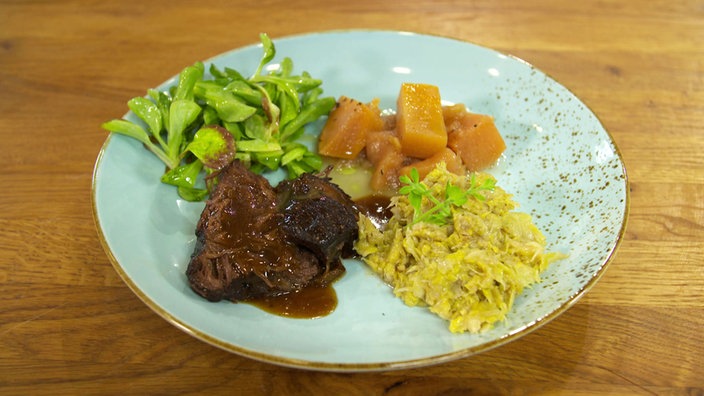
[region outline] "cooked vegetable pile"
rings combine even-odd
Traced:
[[[515,299],[527,287],[540,281],[540,274],[554,261],[562,256],[557,253],[546,252],[546,240],[527,214],[513,210],[518,206],[505,191],[495,184],[493,177],[484,173],[462,176],[450,173],[442,162],[421,181],[415,172],[405,180],[400,194],[392,198],[392,216],[386,226],[379,230],[367,217],[361,216],[359,239],[355,247],[365,263],[393,287],[394,294],[410,306],[427,306],[432,312],[449,321],[449,329],[456,333],[485,331],[504,318],[511,309]]]
[[[222,168],[234,159],[239,159],[256,173],[283,168],[291,179],[303,173],[320,170],[322,159],[298,141],[304,132],[305,125],[329,113],[335,105],[335,98],[322,96],[321,81],[304,72],[298,75],[293,73],[293,60],[285,57],[274,71],[263,72],[276,55],[275,45],[266,34],[262,34],[263,57],[251,77],[245,77],[236,70],[226,67],[222,70],[213,65],[209,67],[207,77],[203,63],[199,62],[182,70],[176,85],[166,91],[148,90],[148,97],[137,97],[128,101],[128,108],[140,119],[135,122],[123,119],[110,120],[102,125],[103,129],[137,139],[167,165],[161,181],[176,186],[181,197],[191,201],[199,201],[205,198],[212,187],[213,179],[204,177]]]
[[[396,101],[397,105],[395,114],[384,114],[378,107],[378,99],[366,104],[345,96],[340,97],[337,105],[331,112],[319,138],[319,153],[325,156],[342,160],[363,159],[370,163],[372,172],[369,184],[372,190],[385,195],[394,194],[399,188],[399,176],[407,175],[414,167],[422,178],[443,161],[449,171],[458,174],[485,169],[497,163],[507,146],[490,115],[471,112],[462,104],[443,106],[439,87],[430,84],[406,82],[402,84]]]

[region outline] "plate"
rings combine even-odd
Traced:
[[[277,58],[292,57],[295,69],[322,79],[326,95],[337,97],[343,94],[366,102],[378,97],[381,108],[394,108],[401,82],[420,82],[438,85],[445,101],[466,104],[471,111],[493,115],[508,145],[502,162],[490,170],[521,205],[520,210],[529,213],[546,236],[549,249],[570,255],[544,272],[543,281],[520,295],[506,321],[481,334],[451,334],[445,322],[422,308],[406,307],[361,261],[345,260],[347,274],[334,285],[340,303],[334,313],[318,319],[291,319],[268,314],[248,304],[209,303],[191,291],[184,274],[195,242],[194,228],[204,204],[182,201],[172,187],[159,183],[164,164],[134,140],[119,135],[108,136],[95,165],[92,189],[94,215],[101,241],[116,271],[147,306],[178,328],[216,347],[258,360],[286,366],[329,371],[370,371],[417,367],[465,357],[494,348],[529,333],[564,312],[598,281],[613,257],[625,229],[629,201],[627,176],[617,145],[590,109],[567,89],[525,61],[477,45],[448,38],[393,31],[331,31],[275,39]],[[234,68],[245,73],[255,70],[261,56],[261,45],[252,45],[219,55],[205,62]],[[310,133],[320,132],[321,122],[308,128]],[[157,88],[162,89],[174,83],[174,77]]]

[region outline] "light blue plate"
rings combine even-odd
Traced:
[[[337,31],[275,39],[278,60],[290,56],[298,73],[305,70],[324,81],[325,94],[336,97],[344,94],[366,102],[378,96],[382,108],[394,108],[401,82],[421,82],[437,85],[446,101],[465,104],[473,111],[493,115],[508,145],[503,161],[491,171],[535,221],[547,237],[549,249],[569,253],[569,258],[549,267],[542,282],[519,297],[507,320],[484,334],[450,334],[445,322],[421,308],[409,308],[391,294],[391,290],[357,260],[346,261],[347,274],[335,284],[340,304],[330,316],[317,319],[289,319],[268,314],[248,304],[210,303],[190,291],[184,274],[195,242],[194,229],[204,204],[181,201],[173,188],[158,182],[165,166],[137,142],[119,135],[108,137],[96,162],[93,181],[94,216],[103,245],[116,270],[128,285],[151,309],[185,332],[225,350],[275,364],[329,371],[366,371],[414,367],[443,362],[479,353],[519,338],[564,312],[596,283],[613,257],[625,229],[629,200],[626,172],[617,146],[594,114],[571,92],[524,61],[479,46],[451,39],[401,32],[379,31]],[[234,68],[246,74],[254,71],[261,56],[261,46],[253,45],[217,56],[206,62]],[[173,78],[157,88],[173,84]]]

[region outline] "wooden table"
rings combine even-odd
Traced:
[[[703,394],[704,382],[704,4],[701,0],[605,1],[510,0],[490,2],[428,1],[382,2],[251,1],[251,2],[126,1],[114,2],[62,1],[0,1],[0,212],[0,394],[347,394]],[[599,283],[565,314],[523,338],[483,354],[427,368],[360,374],[312,372],[280,367],[227,353],[189,336],[155,314],[136,297],[117,275],[101,246],[92,216],[91,181],[94,162],[106,136],[98,125],[125,112],[125,102],[177,73],[185,65],[255,41],[260,31],[276,37],[307,32],[350,28],[401,30],[460,38],[524,58],[568,87],[594,110],[620,147],[629,173],[631,193],[630,219],[620,251]]]

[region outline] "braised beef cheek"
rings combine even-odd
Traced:
[[[345,271],[340,258],[351,254],[354,240],[358,235],[356,206],[345,193],[325,177],[306,174],[295,180],[282,182],[274,189],[264,177],[252,172],[237,160],[220,172],[218,183],[208,200],[196,227],[197,242],[186,273],[191,288],[198,294],[211,301],[227,300],[234,301],[245,301],[297,291],[308,286],[323,286],[335,280]]]

